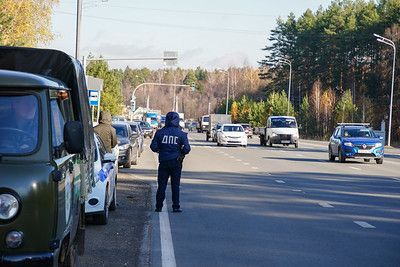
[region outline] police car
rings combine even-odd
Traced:
[[[331,137],[328,148],[330,161],[334,161],[337,156],[340,162],[344,162],[348,158],[362,158],[365,162],[369,162],[373,158],[377,164],[383,164],[384,152],[383,138],[379,137],[368,125],[370,124],[340,123]]]

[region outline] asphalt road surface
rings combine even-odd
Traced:
[[[153,213],[157,160],[147,147],[138,164],[129,170],[120,170],[118,192],[122,199],[116,213],[111,213],[110,224],[106,226],[89,226],[86,247],[91,247],[86,256],[86,266],[129,266],[400,266],[400,152],[389,149],[382,166],[373,161],[366,163],[359,160],[349,160],[345,163],[329,162],[325,143],[302,140],[299,148],[278,146],[271,148],[258,146],[259,139],[255,136],[247,148],[233,147],[217,147],[215,143],[206,142],[204,134],[190,133],[192,152],[185,160],[181,184],[181,205],[184,213],[172,213],[170,187],[167,188],[167,205],[161,213]],[[108,241],[120,241],[116,247]],[[134,201],[128,200],[127,195],[134,195]],[[106,248],[104,252],[93,253],[102,248]],[[93,241],[93,236],[102,241]],[[122,234],[116,237],[115,231]]]

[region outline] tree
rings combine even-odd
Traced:
[[[357,110],[357,107],[353,104],[352,95],[350,90],[346,90],[342,96],[341,97],[336,106],[335,113],[336,111],[336,121],[345,122],[353,122],[353,118],[354,114]]]
[[[0,0],[0,44],[8,46],[36,46],[40,43],[46,43],[54,38],[51,30],[51,17],[54,5],[58,4],[59,0],[26,0],[22,1],[10,0]]]
[[[236,101],[233,101],[232,106],[231,104],[231,109],[230,113],[232,117],[232,121],[235,122],[239,121],[238,120],[238,114],[239,116],[238,111],[239,113],[238,109],[238,105]]]
[[[123,72],[118,70],[108,70],[108,64],[103,60],[96,61],[91,61],[87,67],[87,74],[94,77],[99,78],[104,80],[103,86],[103,90],[101,96],[101,110],[107,110],[113,115],[117,115],[122,113],[123,104],[122,89],[122,80]]]
[[[308,100],[308,96],[306,95],[303,99],[301,104],[300,107],[299,116],[299,120],[302,130],[302,131],[304,134],[306,138],[310,132],[310,124],[312,117],[310,111],[310,105]]]
[[[271,92],[268,97],[266,103],[267,112],[268,116],[284,116],[289,115],[293,116],[294,114],[294,110],[293,106],[290,101],[289,106],[289,114],[287,114],[288,106],[287,108],[288,103],[288,99],[286,93],[283,91],[279,92]]]

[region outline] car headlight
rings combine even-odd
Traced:
[[[344,145],[347,146],[351,147],[354,145],[350,142],[344,142]]]
[[[294,138],[298,138],[300,136],[297,134],[298,133],[294,134],[293,135]]]
[[[127,150],[129,148],[129,144],[127,143],[128,144],[123,144],[119,146],[119,149],[122,150]]]
[[[9,194],[1,194],[0,197],[0,219],[5,220],[7,220],[13,218],[17,213],[19,209],[19,205],[18,201],[13,195]]]
[[[377,143],[373,146],[377,147],[375,148],[382,147],[382,143],[378,142],[380,143]]]
[[[276,133],[271,133],[273,134],[270,136],[275,137],[278,135]]]

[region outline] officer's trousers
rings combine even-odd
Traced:
[[[156,197],[156,208],[162,209],[163,203],[165,197],[165,192],[167,185],[169,177],[171,177],[171,184],[173,209],[177,209],[180,208],[179,194],[182,165],[177,159],[173,159],[175,160],[171,160],[160,162],[158,169],[158,187]]]

